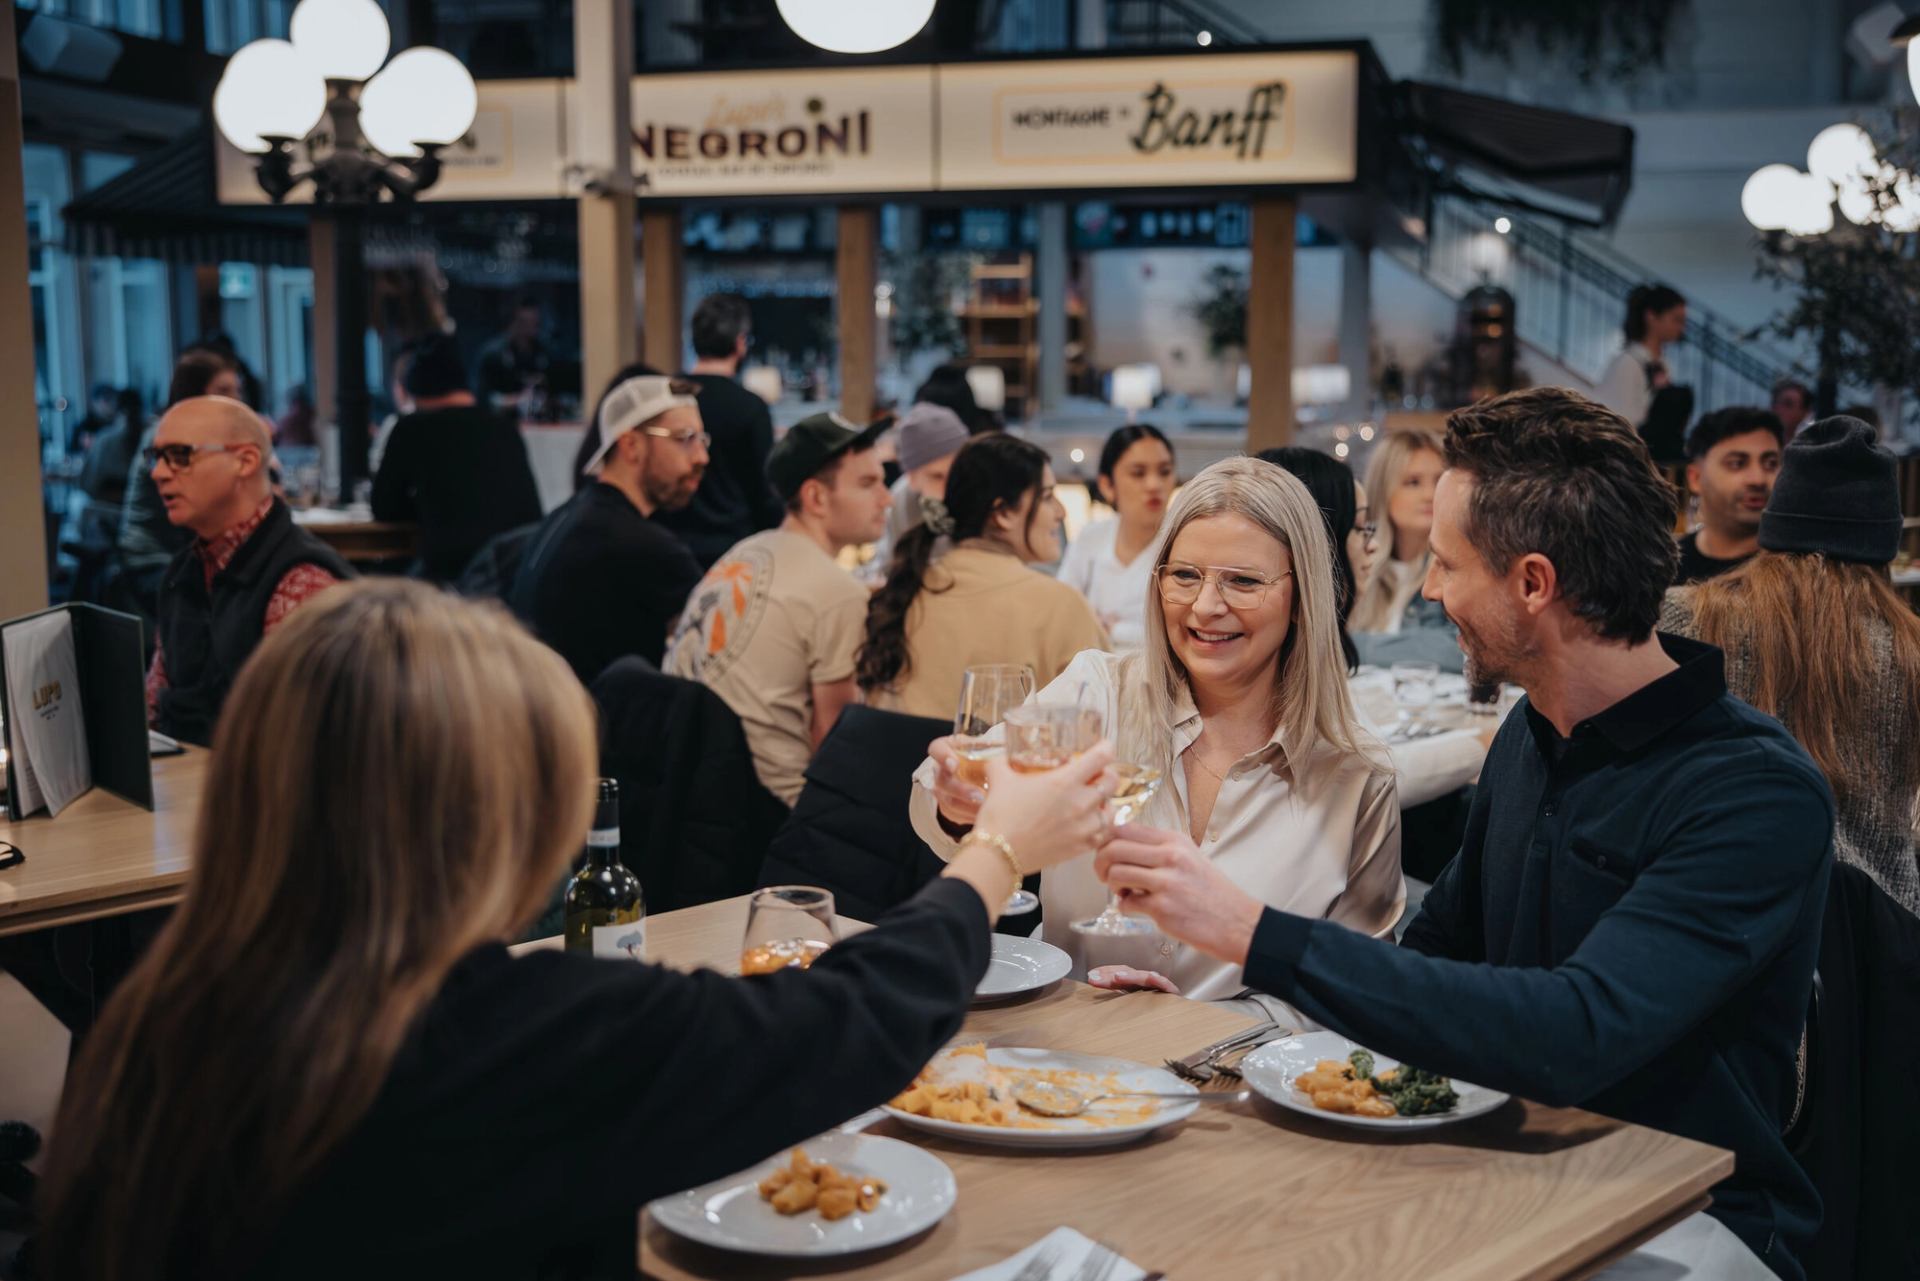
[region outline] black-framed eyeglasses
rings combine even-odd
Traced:
[[[25,862],[25,854],[18,847],[8,842],[0,841],[0,869],[10,868]]]
[[[1198,600],[1207,582],[1212,581],[1223,602],[1233,609],[1255,609],[1261,605],[1270,589],[1293,574],[1290,570],[1271,578],[1243,569],[1198,566],[1175,562],[1158,566],[1155,574],[1162,599],[1170,604],[1189,605]]]
[[[228,444],[172,444],[151,446],[144,450],[142,455],[149,471],[160,461],[164,460],[174,472],[183,472],[189,470],[199,454],[234,452],[243,446]]]
[[[644,434],[670,441],[689,450],[696,444],[703,449],[710,449],[712,441],[711,435],[704,431],[677,433],[665,428],[655,427],[643,427],[636,429]]]

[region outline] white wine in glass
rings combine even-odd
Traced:
[[[987,739],[991,728],[1003,722],[1010,711],[1026,702],[1033,692],[1036,680],[1031,669],[1023,665],[976,665],[964,670],[953,726],[952,745],[960,761],[957,775],[964,781],[985,791],[987,784],[987,762],[1005,755],[1004,743]]]
[[[1143,812],[1162,785],[1163,772],[1152,767],[1117,762],[1111,768],[1118,778],[1108,806],[1114,826],[1124,825]],[[1120,909],[1118,893],[1110,891],[1106,906],[1097,917],[1073,922],[1071,928],[1082,935],[1115,938],[1133,938],[1155,933],[1158,928],[1148,919],[1124,914]]]
[[[1104,718],[1099,712],[1070,705],[1048,705],[1028,704],[1009,711],[1005,721],[1006,760],[1010,767],[1020,773],[1035,773],[1062,767],[1098,741],[1104,729]],[[1009,915],[1032,910],[1039,904],[1037,896],[1023,888],[1015,891],[1004,911]]]

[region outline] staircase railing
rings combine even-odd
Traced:
[[[1626,298],[1632,288],[1655,277],[1591,234],[1505,209],[1491,202],[1449,195],[1435,198],[1426,245],[1410,264],[1450,297],[1459,298],[1479,284],[1495,284],[1513,295],[1517,338],[1581,378],[1596,383],[1620,345]],[[1685,340],[1662,353],[1674,382],[1694,388],[1696,413],[1735,404],[1767,405],[1775,381],[1798,372],[1792,361],[1746,338],[1738,326],[1699,303],[1689,302]]]

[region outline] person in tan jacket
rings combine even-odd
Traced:
[[[924,501],[921,525],[901,537],[885,584],[874,594],[867,613],[865,640],[856,661],[856,681],[866,702],[879,708],[944,719],[952,717],[964,670],[976,664],[1013,664],[1031,667],[1038,689],[1053,680],[1082,650],[1107,648],[1107,636],[1088,602],[1077,591],[1031,566],[1059,560],[1064,511],[1054,494],[1055,480],[1044,450],[1019,438],[996,434],[973,438],[954,458],[944,502]]]

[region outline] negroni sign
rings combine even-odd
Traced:
[[[933,85],[930,67],[641,76],[634,81],[632,142],[636,189],[640,199],[804,192],[908,192],[934,189],[931,110]]]

